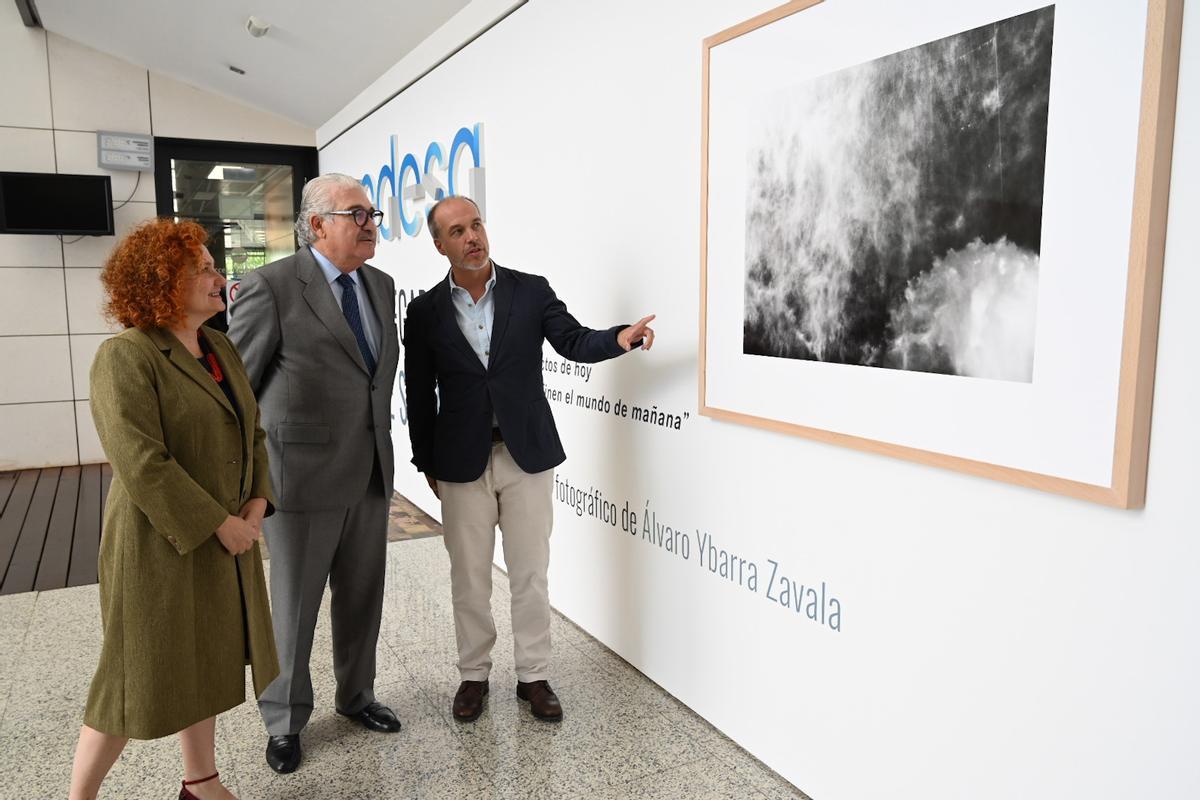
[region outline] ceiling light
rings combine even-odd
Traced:
[[[208,180],[244,182],[253,182],[258,178],[255,168],[250,166],[238,165],[216,164],[207,175]]]
[[[270,30],[270,25],[267,21],[252,15],[247,18],[246,24],[246,28],[250,35],[255,38],[261,38]]]

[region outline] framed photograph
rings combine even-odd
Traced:
[[[1142,507],[1144,499],[1183,0],[977,0],[919,0],[796,0],[703,41],[700,412],[708,416],[921,462],[1124,508]]]

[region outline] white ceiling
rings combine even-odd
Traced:
[[[364,89],[468,4],[469,0],[351,0],[343,5],[333,0],[118,0],[36,0],[35,4],[45,29],[122,59],[317,129]],[[265,37],[255,39],[245,30],[246,19],[252,14],[272,25]],[[246,71],[240,76],[228,69],[231,64]]]

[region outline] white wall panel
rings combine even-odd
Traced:
[[[105,296],[100,279],[101,270],[97,268],[72,268],[65,270],[66,282],[68,328],[71,334],[90,334],[120,331],[120,327],[104,318],[102,308]]]
[[[32,403],[12,405],[0,405],[0,471],[77,464],[78,456],[73,401],[48,403]]]
[[[0,235],[0,266],[37,267],[54,267],[61,268],[63,264],[62,245],[56,237],[48,236],[18,235]]]
[[[0,125],[45,128],[52,128],[49,84],[46,71],[47,55],[46,34],[43,30],[26,28],[14,3],[0,4],[0,74],[6,78],[0,82]]]
[[[193,86],[157,73],[150,75],[151,98],[154,116],[155,134],[159,136],[251,142],[266,142],[310,147],[315,145],[315,131],[291,120]],[[297,87],[280,85],[279,92],[295,92]]]
[[[111,337],[108,333],[99,335],[70,335],[71,361],[74,386],[74,399],[83,400],[90,398],[89,379],[89,373],[97,351],[102,342]]]
[[[46,129],[0,127],[0,171],[29,172],[55,172],[53,131]]]
[[[64,334],[68,333],[62,269],[26,268],[0,268],[0,332],[0,336],[54,334]]]
[[[151,133],[150,112],[146,69],[128,63],[55,34],[48,34],[49,72],[52,95],[55,128],[82,131],[102,130],[135,133]]]
[[[0,364],[4,365],[6,377],[0,384],[0,404],[23,403],[39,403],[72,399],[72,391],[68,336],[0,336]]]

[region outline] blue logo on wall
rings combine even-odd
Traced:
[[[423,228],[428,207],[446,196],[467,195],[479,206],[482,217],[486,220],[485,178],[483,136],[483,123],[477,123],[472,128],[462,127],[455,134],[446,150],[436,141],[427,145],[422,162],[411,152],[399,157],[396,134],[389,137],[389,161],[381,166],[376,177],[366,173],[361,180],[375,207],[385,211],[385,221],[380,227],[381,238],[390,242],[404,236],[416,237]],[[464,159],[469,153],[470,161]]]

